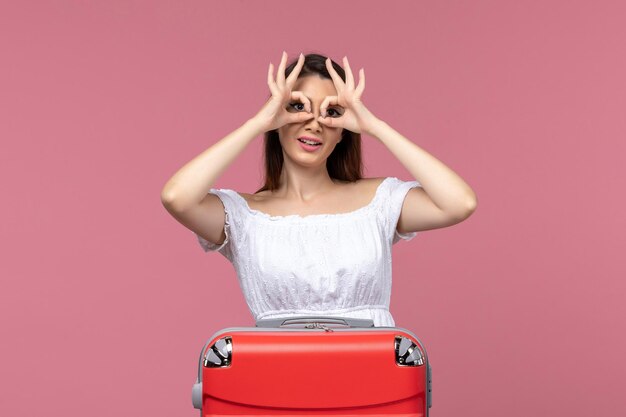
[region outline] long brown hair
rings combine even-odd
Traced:
[[[333,151],[329,156],[326,162],[326,166],[330,177],[337,180],[353,182],[362,178],[361,135],[343,128],[341,141],[337,143]],[[279,188],[280,177],[283,167],[283,151],[279,139],[278,130],[273,130],[264,133],[264,150],[265,172],[264,185],[254,193],[268,190],[272,191]],[[305,61],[298,77],[299,78],[316,74],[323,78],[332,80],[325,63],[327,57],[313,53],[305,55]],[[331,59],[332,66],[345,83],[345,70]],[[297,58],[285,68],[285,78],[289,76],[297,63]]]

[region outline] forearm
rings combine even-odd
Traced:
[[[161,199],[164,205],[175,210],[182,210],[186,207],[199,203],[206,195],[215,182],[226,169],[247,146],[250,142],[263,133],[263,129],[253,117],[247,121],[241,126],[220,140],[179,169],[166,183],[161,193]]]
[[[423,187],[425,192],[442,211],[456,215],[462,215],[475,209],[477,202],[475,193],[466,182],[446,165],[399,133],[382,120],[377,119],[368,133],[381,141]]]

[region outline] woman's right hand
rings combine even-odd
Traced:
[[[315,116],[311,112],[311,104],[301,91],[291,91],[294,84],[304,63],[304,57],[301,53],[296,65],[293,70],[285,80],[285,72],[287,57],[286,52],[283,52],[282,58],[278,70],[276,80],[274,80],[272,62],[269,66],[267,82],[272,95],[260,111],[254,117],[261,126],[263,126],[263,131],[270,131],[291,123],[302,123]],[[290,103],[297,101],[304,105],[304,111],[300,111],[290,112]]]

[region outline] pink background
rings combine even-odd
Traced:
[[[478,209],[467,221],[448,228],[422,232],[415,240],[394,245],[394,283],[391,307],[397,326],[413,330],[425,344],[433,369],[433,416],[614,416],[623,414],[626,340],[624,173],[626,126],[625,6],[619,1],[393,1],[384,3],[263,1],[5,1],[0,7],[0,112],[2,211],[0,416],[197,416],[190,399],[201,346],[216,330],[236,325],[254,326],[231,265],[219,254],[204,254],[192,233],[174,220],[160,204],[160,190],[177,169],[255,114],[267,98],[266,74],[270,60],[277,67],[283,48],[292,60],[299,52],[327,54],[338,63],[347,55],[355,72],[364,66],[368,80],[363,99],[372,112],[461,175],[478,194]],[[260,185],[260,137],[225,172],[215,185],[250,193]],[[410,181],[409,173],[384,146],[364,136],[366,176],[395,176]]]

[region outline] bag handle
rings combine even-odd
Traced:
[[[369,319],[356,318],[336,316],[292,316],[294,317],[273,318],[261,319],[256,321],[256,327],[266,327],[273,328],[277,327],[316,328],[315,323],[327,325],[335,325],[361,328],[374,327],[373,320]]]

